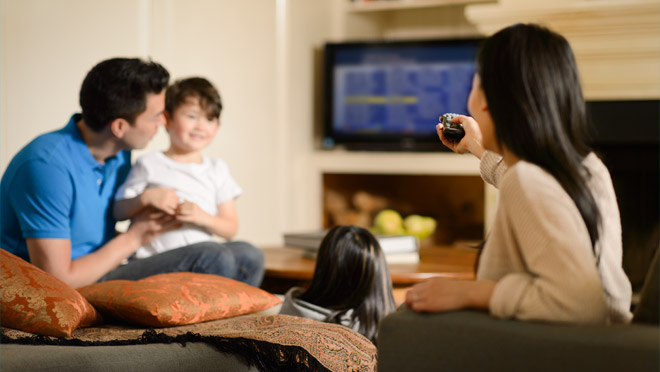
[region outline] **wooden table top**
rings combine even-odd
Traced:
[[[390,264],[389,269],[392,280],[394,286],[405,286],[414,284],[432,277],[442,277],[458,279],[471,279],[475,278],[474,267],[477,250],[465,248],[455,248],[447,246],[437,246],[439,247],[421,248],[420,253],[420,262],[416,264]],[[265,259],[265,277],[299,280],[312,280],[316,260],[304,256],[302,250],[294,248],[283,247],[263,248]]]

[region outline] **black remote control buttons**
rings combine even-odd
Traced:
[[[465,136],[465,132],[461,124],[456,124],[451,122],[451,120],[460,115],[453,113],[448,113],[441,115],[439,119],[443,126],[443,133],[446,138],[454,142],[458,142]]]

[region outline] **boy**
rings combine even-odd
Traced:
[[[221,243],[213,240],[214,234],[228,240],[237,233],[238,219],[234,200],[243,192],[233,179],[225,162],[220,159],[203,156],[201,151],[211,143],[219,127],[219,118],[222,107],[220,95],[210,82],[202,78],[194,77],[177,81],[167,89],[165,100],[166,127],[170,137],[170,146],[167,151],[147,154],[137,160],[124,184],[120,187],[115,196],[114,215],[117,220],[131,218],[145,208],[153,207],[174,217],[183,227],[162,234],[150,243],[139,248],[134,258],[141,259],[183,247],[189,249],[200,245],[218,252],[218,262],[223,268],[218,274],[259,287],[263,274],[263,252],[249,243],[232,241]]]

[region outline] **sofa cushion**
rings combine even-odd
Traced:
[[[0,316],[3,326],[41,335],[56,336],[71,336],[72,332],[78,328],[102,323],[101,316],[84,297],[74,289],[52,275],[14,255],[3,249],[0,252]]]
[[[80,293],[105,316],[136,324],[157,327],[184,325],[253,313],[269,308],[281,302],[279,298],[261,289],[224,277],[208,274],[181,272],[155,275],[138,281],[118,280],[96,283],[79,289]]]
[[[656,325],[628,324],[602,325],[581,325],[498,319],[485,312],[475,311],[461,311],[442,313],[417,313],[402,305],[397,311],[386,316],[381,323],[378,336],[379,372],[400,371],[404,370],[417,371],[435,370],[444,371],[530,371],[538,372],[571,371],[658,371],[660,360],[658,356],[660,334]]]

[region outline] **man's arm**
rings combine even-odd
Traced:
[[[125,233],[118,236],[96,251],[75,260],[71,260],[71,242],[67,239],[30,238],[26,241],[31,263],[58,278],[74,288],[78,288],[95,282],[108,272],[115,268],[139,246],[129,234]]]
[[[119,235],[94,252],[71,261],[71,243],[69,239],[30,238],[26,240],[31,263],[51,274],[73,287],[77,288],[94,283],[108,272],[118,267],[121,262],[141,246],[149,242],[161,233],[179,227],[177,224],[172,223],[173,217],[146,211],[137,216],[135,220],[126,233]]]

